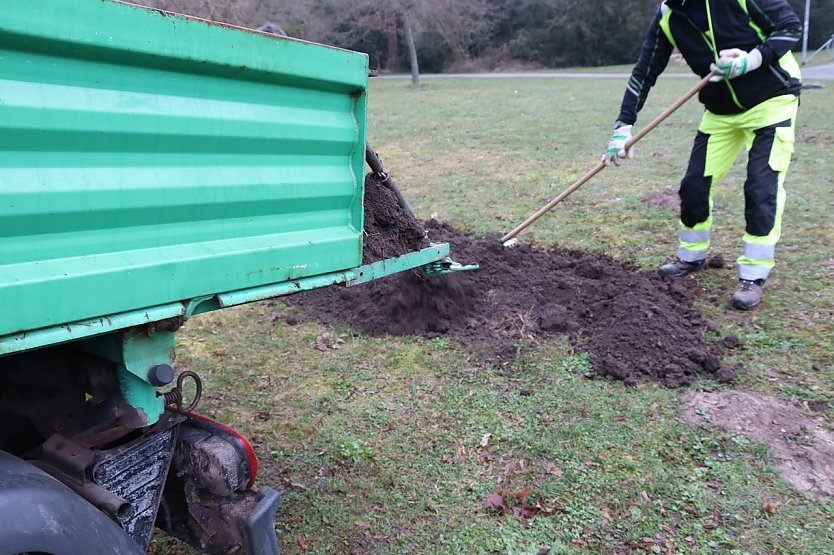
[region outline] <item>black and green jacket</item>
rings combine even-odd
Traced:
[[[771,98],[786,94],[798,94],[801,86],[799,67],[790,50],[797,42],[802,32],[799,18],[786,0],[664,0],[651,23],[642,46],[640,55],[627,86],[618,120],[624,124],[633,124],[658,76],[666,67],[673,49],[677,47],[692,70],[701,77],[708,75],[721,50],[737,48],[747,51],[757,48],[762,52],[762,67],[735,79],[710,84],[701,91],[699,99],[709,111],[721,115],[741,113]]]

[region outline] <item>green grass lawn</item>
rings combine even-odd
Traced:
[[[207,386],[201,411],[237,428],[254,441],[262,466],[260,481],[282,490],[283,502],[276,521],[282,553],[834,553],[834,504],[809,500],[780,480],[771,466],[767,448],[730,435],[683,424],[679,409],[682,392],[653,385],[634,387],[584,379],[588,358],[555,339],[527,344],[513,369],[500,371],[472,359],[466,348],[446,339],[372,338],[311,323],[284,325],[292,311],[278,301],[221,311],[191,319],[180,336],[178,366],[200,372]],[[521,80],[437,79],[414,91],[399,79],[371,82],[369,136],[420,218],[434,214],[473,232],[507,231],[595,164],[607,142],[625,84],[617,80],[525,79]],[[745,346],[728,360],[741,368],[733,386],[799,402],[816,401],[830,421],[834,384],[834,197],[830,143],[834,133],[834,88],[803,94],[794,164],[787,182],[789,198],[777,263],[762,307],[753,313],[735,313],[726,302],[735,285],[733,269],[701,275],[699,307],[722,335],[738,335]],[[601,252],[650,270],[675,251],[676,215],[668,209],[646,207],[647,195],[677,188],[702,109],[694,101],[637,146],[637,158],[618,169],[608,169],[525,233],[522,241]],[[713,251],[732,261],[739,253],[743,231],[742,162],[717,190]],[[637,124],[644,124],[694,84],[682,78],[659,82]],[[505,493],[509,505],[539,505],[544,511],[529,520],[490,511],[487,500],[495,491]],[[315,350],[315,337],[326,330],[346,335],[341,350]],[[183,549],[159,537],[152,550],[161,553]]]

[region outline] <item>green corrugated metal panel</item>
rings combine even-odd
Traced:
[[[0,335],[98,317],[225,291],[236,290],[357,267],[361,262],[363,171],[366,107],[367,59],[364,55],[287,39],[275,38],[100,0],[0,1],[0,280]]]
[[[359,285],[397,273],[445,259],[449,253],[449,244],[443,243],[401,256],[337,272],[306,277],[289,281],[219,294],[209,297],[196,299],[182,303],[175,303],[78,322],[45,328],[12,335],[0,336],[0,357],[6,355],[113,333],[117,331],[176,317],[188,318],[192,315],[269,298],[297,293],[338,284]]]

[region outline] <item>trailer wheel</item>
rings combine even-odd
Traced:
[[[5,452],[0,452],[0,537],[2,541],[1,553],[28,554],[46,553],[53,555],[99,554],[138,555],[144,551],[116,524],[86,501],[60,482],[31,464]]]

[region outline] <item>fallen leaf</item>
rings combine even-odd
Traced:
[[[303,538],[298,538],[297,542],[299,546],[300,549],[304,552],[308,551],[309,548],[307,544],[304,540]]]
[[[521,518],[531,518],[535,516],[539,513],[538,507],[532,506],[525,506],[523,507],[515,506],[512,511],[514,517]]]
[[[484,434],[481,440],[479,445],[482,449],[488,447],[490,438],[491,438],[492,433],[488,433]]]
[[[327,351],[329,349],[340,349],[345,342],[345,335],[336,337],[330,332],[324,332],[316,337],[315,342],[315,348],[323,352]]]
[[[503,512],[508,510],[508,507],[505,501],[503,496],[499,493],[494,493],[488,497],[487,502],[488,506],[495,512]]]
[[[612,421],[617,422],[622,422],[626,420],[626,416],[624,415],[616,415],[612,417]]]
[[[555,513],[556,512],[556,508],[555,507],[551,507],[540,505],[538,505],[538,508],[541,513],[545,515],[549,516]]]
[[[363,521],[356,521],[354,524],[359,528],[365,529],[366,530],[370,530],[372,526],[368,523]]]
[[[518,503],[524,503],[531,495],[533,490],[532,486],[528,486],[513,493],[513,496]]]
[[[292,482],[290,478],[286,477],[283,480],[283,482],[287,487],[303,491],[307,491],[307,487],[300,483],[294,482]]]
[[[544,466],[545,466],[545,470],[547,474],[559,477],[563,476],[564,472],[561,468],[550,462],[546,462]]]

